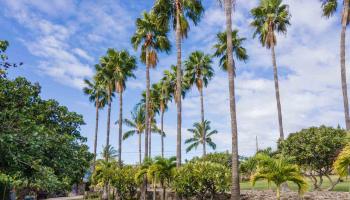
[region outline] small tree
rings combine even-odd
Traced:
[[[335,171],[339,176],[344,177],[349,175],[350,165],[350,144],[349,142],[339,154],[335,162],[334,163],[333,167]]]
[[[136,175],[138,169],[132,166],[128,165],[126,166],[121,167],[123,168],[117,168],[114,173],[111,183],[113,187],[115,187],[117,193],[120,199],[134,199],[137,192],[137,189],[138,185],[136,180],[135,179],[135,173]]]
[[[276,159],[269,156],[265,154],[260,154],[256,156],[258,164],[257,171],[252,175],[251,180],[253,187],[257,181],[263,179],[267,180],[269,183],[272,182],[277,186],[276,191],[277,195],[277,199],[280,200],[280,190],[282,183],[289,181],[293,182],[293,183],[297,184],[298,188],[299,194],[301,194],[307,190],[307,183],[304,179],[298,166],[290,163],[289,159],[282,157]]]

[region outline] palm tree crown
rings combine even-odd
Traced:
[[[196,85],[199,90],[203,88],[203,87],[207,87],[208,83],[212,78],[214,75],[214,71],[211,65],[212,63],[211,56],[200,51],[196,51],[192,53],[191,53],[187,60],[185,62],[185,75],[188,79],[190,84],[196,84]]]
[[[131,113],[131,120],[128,119],[124,119],[123,122],[126,125],[130,128],[133,128],[123,134],[123,140],[125,140],[134,135],[135,134],[141,134],[144,132],[145,128],[145,116],[144,107],[142,106],[136,106],[132,112]]]
[[[86,86],[83,89],[84,94],[89,96],[89,101],[94,103],[94,105],[98,107],[100,109],[104,107],[106,105],[107,101],[107,92],[103,86],[102,84],[101,84],[95,79],[92,81],[85,79],[84,82]]]
[[[198,146],[199,145],[204,143],[209,145],[211,148],[215,150],[216,148],[216,144],[212,141],[211,136],[218,133],[218,131],[216,130],[211,130],[210,123],[210,121],[205,120],[204,123],[205,124],[196,122],[193,125],[194,128],[187,130],[193,134],[193,137],[186,140],[185,139],[185,144],[191,144],[186,148],[186,152],[188,152],[192,150],[193,148],[197,148]],[[206,131],[204,131],[206,138],[205,136],[205,141],[203,141],[203,129]]]
[[[254,37],[258,36],[262,45],[268,48],[272,48],[271,47],[276,45],[277,43],[275,32],[286,34],[287,30],[287,26],[290,25],[290,15],[287,4],[282,4],[282,0],[261,0],[259,6],[251,10],[251,13],[254,19],[251,25],[255,28]]]
[[[215,51],[214,56],[220,58],[219,63],[221,68],[225,71],[227,71],[227,36],[226,32],[221,32],[217,34],[217,42],[214,46]],[[235,55],[236,58],[241,61],[245,61],[248,60],[247,50],[243,47],[243,42],[247,39],[245,38],[240,38],[238,34],[238,30],[233,30],[232,33],[232,50]]]

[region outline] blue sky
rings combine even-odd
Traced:
[[[136,56],[140,55],[131,48],[130,38],[135,30],[135,20],[144,11],[148,11],[152,6],[154,0],[49,0],[0,0],[2,7],[0,18],[1,29],[0,38],[10,41],[8,53],[11,60],[25,62],[22,67],[10,71],[10,77],[24,76],[33,82],[39,82],[42,87],[42,96],[46,99],[55,99],[70,109],[83,115],[86,123],[82,128],[82,134],[88,138],[88,144],[92,148],[93,140],[95,113],[94,107],[82,93],[82,80],[93,75],[93,67],[108,48],[126,49]],[[279,67],[282,108],[285,132],[290,133],[306,127],[323,124],[335,126],[344,124],[340,83],[339,56],[339,20],[337,16],[327,19],[321,17],[320,4],[318,0],[285,0],[284,2],[290,5],[292,20],[286,36],[278,36],[277,61]],[[262,47],[252,36],[253,31],[249,24],[251,20],[249,10],[257,5],[258,0],[237,0],[237,7],[233,20],[235,29],[239,29],[240,36],[248,38],[245,43],[250,59],[245,63],[237,62],[237,100],[239,139],[239,150],[241,155],[251,155],[255,150],[255,137],[258,136],[261,149],[270,146],[275,147],[278,134],[277,114],[276,110],[270,52]],[[219,68],[216,59],[213,65],[216,75],[204,92],[206,118],[212,122],[212,127],[220,131],[213,139],[217,144],[217,151],[229,150],[231,139],[230,134],[227,77]],[[224,30],[225,18],[222,10],[214,0],[203,0],[206,12],[197,28],[192,25],[187,39],[183,41],[183,60],[193,51],[199,50],[209,53],[213,53],[212,47],[215,42],[215,36],[217,32]],[[145,89],[145,66],[139,62],[135,80],[130,80],[127,84],[127,90],[124,96],[124,116],[129,118],[131,110],[139,100],[141,92]],[[191,127],[193,123],[200,120],[200,108],[198,92],[194,87],[183,102],[183,139],[189,138],[189,133],[185,130]],[[165,129],[167,136],[165,142],[166,156],[175,155],[176,145],[176,111],[173,102],[165,116]],[[160,62],[156,69],[151,71],[151,81],[156,82],[161,78],[162,72],[176,62],[176,48],[168,55],[162,53],[159,57]],[[128,163],[137,162],[137,137],[126,140],[123,144],[123,159]],[[105,142],[106,122],[106,111],[102,110],[100,117],[99,152]],[[153,155],[160,154],[160,137],[153,135]],[[111,136],[111,144],[117,148],[117,132],[116,125],[112,125]],[[116,121],[118,114],[117,99],[112,105],[112,122]],[[187,154],[183,153],[185,159],[201,154],[201,148]],[[174,32],[169,32],[169,37],[174,44]]]

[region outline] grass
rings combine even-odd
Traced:
[[[249,190],[253,189],[258,190],[265,190],[269,189],[267,181],[257,181],[254,187],[252,187],[251,182],[247,181],[245,182],[241,182],[241,184],[240,185],[242,190]],[[350,178],[345,179],[344,177],[343,182],[338,183],[333,190],[333,191],[348,192],[349,192],[350,184]],[[330,183],[328,179],[324,177],[322,187],[320,188],[324,189],[328,188],[330,185]],[[297,185],[296,185],[292,183],[288,183],[289,186],[291,190],[297,191]],[[309,180],[311,179],[306,179],[308,183],[309,189],[309,191],[312,191],[313,187],[313,183]],[[270,188],[275,190],[276,186],[272,183]],[[336,177],[331,177],[333,178],[331,179],[335,181],[338,178]]]

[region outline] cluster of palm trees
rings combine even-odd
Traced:
[[[226,31],[217,34],[217,43],[214,47],[215,51],[214,56],[197,51],[190,54],[184,64],[184,70],[182,66],[182,53],[181,46],[188,35],[191,24],[196,25],[200,22],[204,12],[204,8],[201,0],[156,0],[151,11],[143,13],[141,17],[136,19],[136,30],[131,39],[131,43],[135,50],[141,49],[140,61],[146,65],[146,89],[140,101],[132,112],[132,119],[123,119],[123,94],[128,79],[135,78],[134,72],[136,68],[136,57],[132,56],[126,50],[118,51],[114,49],[109,49],[96,66],[96,73],[91,82],[86,80],[87,85],[84,90],[96,107],[96,124],[94,150],[96,156],[98,125],[98,113],[100,109],[107,105],[108,107],[106,147],[110,145],[109,140],[112,99],[116,93],[119,97],[118,136],[118,160],[121,164],[122,146],[122,140],[136,133],[139,137],[139,162],[141,163],[141,136],[143,132],[145,137],[144,150],[144,159],[151,157],[151,132],[161,134],[161,155],[164,156],[164,140],[165,134],[163,120],[169,103],[174,100],[177,110],[177,129],[176,162],[177,166],[181,166],[182,122],[182,99],[192,85],[196,86],[200,94],[201,110],[201,117],[200,122],[194,125],[194,129],[189,129],[195,136],[185,141],[190,145],[187,150],[194,148],[201,144],[203,145],[203,154],[206,155],[206,144],[214,148],[216,146],[209,137],[217,132],[215,131],[208,133],[210,129],[209,122],[205,119],[204,108],[204,97],[203,90],[215,74],[212,67],[213,57],[218,57],[220,66],[228,75],[230,115],[231,119],[232,149],[232,199],[239,199],[239,189],[237,125],[236,114],[235,83],[235,62],[234,57],[239,61],[245,61],[249,58],[243,44],[246,39],[238,36],[238,30],[232,30],[232,13],[236,4],[236,0],[217,0],[224,9],[226,17]],[[271,51],[280,139],[284,139],[282,114],[275,49],[277,42],[276,33],[286,34],[291,18],[287,5],[280,0],[260,0],[259,5],[250,11],[253,18],[251,25],[254,29],[253,38],[257,37],[263,46]],[[150,85],[150,69],[158,66],[158,53],[169,53],[171,49],[171,43],[167,36],[171,30],[175,31],[175,41],[177,53],[177,60],[176,65],[171,66],[169,70],[165,70],[163,78],[156,84]],[[345,0],[343,5],[341,41],[341,71],[346,126],[348,130],[350,126],[345,67],[345,33],[349,20],[349,1]],[[335,13],[337,6],[337,0],[321,0],[324,15],[328,17]],[[132,129],[123,134],[122,126],[123,122]],[[161,128],[157,128],[155,117],[160,114]]]

